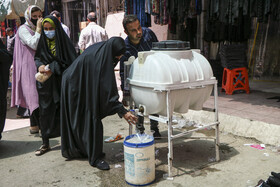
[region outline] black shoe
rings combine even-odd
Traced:
[[[109,164],[105,161],[101,159],[97,159],[93,165],[95,167],[96,167],[101,170],[109,170],[110,168]]]
[[[160,135],[159,130],[158,130],[154,132],[153,136],[156,140],[157,139],[161,137],[161,133]]]
[[[103,152],[102,151],[101,158],[103,158],[107,155]]]
[[[150,127],[151,131],[154,131],[153,137],[156,139],[161,137],[161,135],[158,128],[158,124],[153,123],[153,125],[151,122],[151,129]]]

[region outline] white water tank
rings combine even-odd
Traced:
[[[141,52],[138,53],[138,58],[134,60],[129,73],[128,81],[130,85],[130,94],[137,107],[142,106],[145,108],[144,114],[157,114],[167,116],[167,99],[166,94],[169,93],[169,104],[171,107],[172,112],[184,113],[188,112],[188,109],[201,110],[204,102],[208,99],[214,86],[206,83],[214,79],[212,69],[206,58],[199,54],[199,50],[189,50],[189,43],[180,41],[165,41],[161,42],[153,43],[153,47],[151,51]]]

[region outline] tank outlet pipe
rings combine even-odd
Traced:
[[[136,129],[136,133],[138,133],[143,134],[145,130],[144,125],[144,107],[140,106],[139,109],[131,110],[130,110],[133,114],[137,116]]]

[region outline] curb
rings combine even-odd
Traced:
[[[264,122],[241,118],[239,117],[227,115],[228,114],[219,113],[220,129],[220,131],[234,134],[235,135],[242,136],[248,138],[254,138],[263,143],[276,146],[280,145],[280,125],[270,124]],[[189,120],[201,122],[201,123],[206,124],[214,120],[214,114],[213,112],[201,111],[197,111],[189,110],[188,113],[182,115],[184,118]]]

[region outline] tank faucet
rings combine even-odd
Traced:
[[[136,125],[136,131],[140,132],[140,134],[143,134],[145,130],[144,125],[144,113],[143,115],[144,111],[144,107],[142,106],[139,107],[139,112],[137,112],[137,115],[138,119]]]

